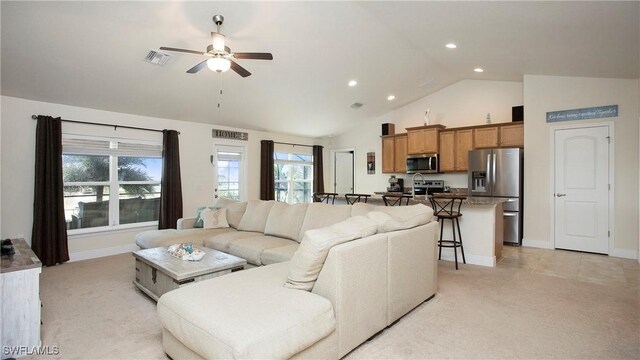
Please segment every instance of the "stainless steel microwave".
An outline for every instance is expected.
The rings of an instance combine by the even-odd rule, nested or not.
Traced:
[[[418,155],[411,155],[407,156],[406,167],[406,174],[421,173],[438,173],[439,169],[438,154],[422,154]]]

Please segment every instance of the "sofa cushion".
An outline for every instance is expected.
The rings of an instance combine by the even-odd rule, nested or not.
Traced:
[[[358,203],[353,204],[351,207],[351,216],[366,216],[369,212],[374,210],[377,207],[371,204],[363,203],[358,202]]]
[[[230,232],[209,237],[204,240],[204,246],[217,250],[225,252],[229,252],[229,247],[232,242],[245,238],[250,237],[261,236],[261,233],[240,231],[235,230]]]
[[[295,241],[286,239],[259,234],[261,235],[239,239],[229,243],[229,248],[228,253],[245,259],[250,263],[254,265],[263,265],[261,261],[261,256],[264,250],[266,249],[284,246],[290,244]]]
[[[268,265],[276,263],[285,262],[291,260],[291,259],[299,247],[299,245],[296,241],[296,243],[290,244],[284,246],[266,249],[263,252],[261,256],[261,261],[263,265]]]
[[[377,230],[377,224],[373,221],[365,217],[357,216],[324,228],[311,230],[307,231],[298,249],[290,262],[289,273],[285,287],[302,290],[311,291],[323,266],[325,260],[329,251],[332,247],[352,240],[369,236],[375,234]]]
[[[245,212],[247,206],[247,202],[241,202],[236,200],[225,198],[218,198],[214,205],[215,207],[226,208],[227,210],[227,220],[230,226],[237,229],[242,218]]]
[[[201,247],[204,243],[204,239],[212,236],[232,232],[237,230],[229,228],[209,229],[192,229],[176,230],[177,229],[154,230],[145,231],[137,234],[135,238],[135,242],[141,249],[145,249],[181,243],[190,243]]]
[[[321,203],[312,203],[308,205],[304,221],[300,232],[299,239],[303,239],[305,231],[309,230],[321,228],[338,223],[347,219],[351,216],[351,205],[332,205]]]
[[[287,279],[288,263],[282,263],[246,270],[190,285],[164,294],[158,301],[157,310],[162,326],[184,345],[204,358],[263,358],[284,359],[292,356],[329,335],[335,328],[336,324],[332,305],[330,301],[316,294],[284,288],[281,284]]]
[[[305,216],[308,204],[289,204],[280,202],[276,202],[271,208],[264,230],[265,235],[270,235],[294,240],[300,243],[300,232]]]
[[[270,211],[275,202],[275,201],[252,200],[247,202],[246,210],[238,226],[238,230],[258,232],[264,233],[267,220]]]
[[[367,217],[375,221],[378,225],[378,232],[388,232],[412,228],[430,222],[433,216],[433,209],[423,204],[415,204],[417,205],[405,206],[383,207],[379,207],[367,214]]]

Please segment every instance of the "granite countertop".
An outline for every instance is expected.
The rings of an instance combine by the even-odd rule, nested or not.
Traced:
[[[506,201],[506,199],[486,197],[470,197],[466,196],[466,193],[457,192],[455,193],[436,193],[435,195],[444,197],[451,196],[464,196],[466,197],[462,202],[463,205],[472,206],[482,206],[495,205]],[[418,204],[423,204],[431,206],[430,201],[423,195],[416,195],[414,199],[409,200],[409,205]],[[389,192],[375,192],[368,200],[377,200],[382,201],[382,195],[402,195],[398,192],[393,193]]]

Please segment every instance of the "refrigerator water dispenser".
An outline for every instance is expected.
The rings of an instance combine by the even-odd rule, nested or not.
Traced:
[[[472,171],[471,191],[474,192],[486,192],[486,172],[484,171]]]

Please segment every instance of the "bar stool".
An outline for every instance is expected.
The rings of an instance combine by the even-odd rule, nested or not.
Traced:
[[[462,201],[467,198],[464,196],[448,196],[444,197],[430,196],[429,198],[435,215],[440,223],[440,238],[438,242],[439,250],[439,254],[438,259],[441,260],[441,252],[443,247],[454,248],[455,267],[458,271],[458,262],[457,247],[461,249],[463,263],[466,264],[466,262],[460,229],[459,219],[462,215],[461,210]],[[447,240],[443,239],[444,220],[451,220],[453,239],[451,240]],[[456,228],[457,227],[458,236],[456,239]]]
[[[408,195],[383,195],[382,197],[385,204],[385,206],[401,206],[405,205],[405,206],[409,205],[409,201],[412,197]]]
[[[354,193],[350,194],[345,194],[345,198],[347,202],[347,204],[352,205],[356,203],[357,202],[362,202],[367,203],[368,198],[372,195],[368,194],[357,194]]]
[[[323,202],[327,204],[334,204],[335,200],[335,197],[339,194],[335,193],[313,193],[313,202]],[[328,202],[331,201],[331,203]]]

